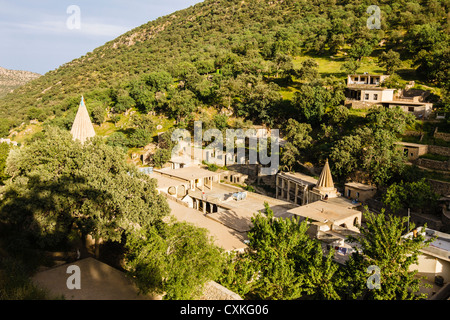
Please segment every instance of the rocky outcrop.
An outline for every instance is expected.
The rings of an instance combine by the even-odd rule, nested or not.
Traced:
[[[42,76],[39,74],[27,71],[14,70],[10,70],[0,67],[0,96],[6,95],[8,93],[30,81]]]

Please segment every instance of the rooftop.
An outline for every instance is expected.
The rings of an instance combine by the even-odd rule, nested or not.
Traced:
[[[431,103],[423,102],[406,101],[402,100],[393,100],[391,101],[384,101],[381,103],[386,104],[390,104],[405,105],[416,106],[420,106],[431,105]]]
[[[246,198],[238,201],[233,198],[233,194],[237,192],[245,192],[245,190],[224,184],[213,183],[213,191],[205,190],[206,200],[210,203],[212,203],[224,209],[218,212],[208,213],[207,217],[220,223],[239,232],[245,232],[251,230],[251,218],[257,213],[261,211],[265,211],[264,203],[267,202],[269,206],[273,211],[275,217],[291,217],[292,215],[287,211],[297,206],[289,202],[250,192],[246,192]],[[189,191],[189,195],[195,198],[201,199],[203,194],[201,191]]]
[[[360,215],[362,213],[355,209],[357,205],[341,197],[331,198],[327,200],[321,200],[302,206],[294,208],[288,211],[289,213],[300,216],[310,219],[314,221],[325,222],[337,222],[343,219],[356,215]]]
[[[380,86],[378,86],[374,84],[357,84],[351,83],[347,85],[348,88],[353,89],[363,89],[376,90],[380,91],[385,90],[390,91],[394,91],[395,89],[388,88]]]
[[[166,176],[158,172],[154,172],[150,174],[148,174],[148,176],[157,180],[157,188],[160,189],[165,189],[174,186],[174,187],[178,186],[183,185],[187,182],[178,178]]]
[[[357,182],[348,182],[344,184],[346,185],[344,186],[348,186],[357,189],[361,190],[370,191],[377,188],[374,186],[365,184]]]
[[[216,176],[220,174],[215,172],[214,172],[194,166],[190,166],[192,167],[186,167],[178,169],[168,169],[155,170],[153,171],[158,172],[167,176],[170,176],[188,181],[209,177]]]
[[[420,227],[422,228],[418,228],[418,232],[424,232],[425,240],[429,240],[435,238],[430,244],[429,246],[422,249],[422,252],[442,259],[450,262],[450,234],[445,233],[437,231],[432,229],[426,228]],[[406,234],[405,237],[412,237],[414,232],[409,232],[411,233]]]
[[[417,148],[423,147],[427,147],[427,145],[414,143],[401,141],[397,141],[399,142],[395,142],[395,144],[398,144],[411,147],[419,147]]]
[[[305,174],[293,172],[280,172],[280,176],[281,175],[285,177],[288,177],[293,180],[295,180],[299,182],[305,183],[311,186],[315,186],[317,183],[317,179],[316,179],[313,177]]]
[[[171,210],[171,215],[175,217],[179,221],[191,223],[199,227],[207,229],[213,238],[216,245],[227,251],[238,250],[244,250],[247,246],[244,242],[247,238],[246,233],[242,233],[228,227],[209,218],[201,212],[192,208],[186,207],[172,200],[168,200],[168,203]]]

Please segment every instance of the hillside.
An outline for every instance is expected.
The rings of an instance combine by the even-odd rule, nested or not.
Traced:
[[[321,75],[343,80],[346,75],[344,65],[355,58],[359,63],[357,71],[385,72],[377,63],[379,55],[391,49],[401,54],[401,65],[398,73],[404,81],[411,80],[438,88],[444,86],[441,75],[449,65],[442,66],[443,57],[448,54],[448,34],[450,29],[448,20],[449,2],[436,0],[411,2],[395,1],[331,1],[325,0],[305,1],[243,1],[208,0],[194,6],[157,19],[132,30],[79,58],[72,61],[17,89],[0,100],[0,117],[9,121],[9,127],[16,127],[25,121],[33,119],[66,127],[71,123],[81,95],[85,96],[88,108],[108,110],[120,115],[131,107],[144,114],[152,111],[180,122],[200,108],[211,107],[218,112],[223,110],[256,123],[281,123],[291,117],[289,103],[304,80],[299,73],[301,62],[311,56],[318,62]],[[381,30],[369,30],[366,26],[368,5],[380,5],[383,16]],[[109,134],[118,130],[112,128],[102,128]],[[105,120],[100,116],[99,125]]]
[[[8,93],[30,81],[36,79],[42,75],[34,73],[33,72],[17,70],[11,70],[0,67],[0,97],[4,96]]]

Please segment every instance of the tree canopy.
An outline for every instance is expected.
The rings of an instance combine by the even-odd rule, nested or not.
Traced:
[[[119,241],[124,231],[133,229],[137,226],[145,227],[160,221],[169,211],[166,200],[156,192],[156,182],[147,176],[138,172],[136,168],[126,163],[124,153],[115,148],[104,144],[101,139],[96,137],[83,146],[77,141],[73,141],[69,132],[50,127],[45,133],[44,138],[36,141],[20,149],[13,150],[7,161],[7,172],[12,178],[7,184],[0,210],[1,221],[7,224],[30,243],[35,243],[42,248],[63,246],[71,230],[77,230],[84,236],[90,235],[97,240],[101,238],[105,240]]]

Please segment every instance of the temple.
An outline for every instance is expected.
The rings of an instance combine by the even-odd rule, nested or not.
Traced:
[[[313,191],[320,193],[323,198],[334,198],[338,196],[338,194],[337,190],[334,186],[330,168],[329,166],[328,159],[327,159],[318,181],[316,187],[313,188]]]
[[[340,197],[340,193],[335,188],[329,164],[327,159],[318,180],[310,176],[301,173],[283,172],[279,172],[276,177],[276,198],[289,201],[299,205],[304,205],[324,199]]]
[[[71,131],[74,140],[79,140],[83,144],[90,138],[94,137],[96,134],[90,118],[85,103],[83,95],[77,112]]]

